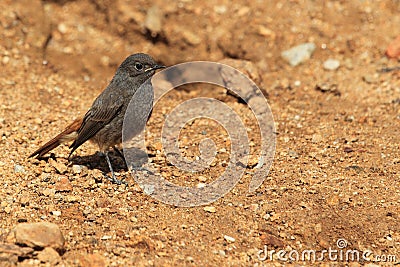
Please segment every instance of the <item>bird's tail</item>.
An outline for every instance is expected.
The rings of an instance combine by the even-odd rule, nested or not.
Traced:
[[[77,136],[77,132],[81,125],[83,121],[83,119],[82,118],[78,118],[72,123],[63,131],[55,137],[46,143],[30,155],[29,158],[37,156],[39,158],[57,147],[62,144],[68,142],[75,140]]]

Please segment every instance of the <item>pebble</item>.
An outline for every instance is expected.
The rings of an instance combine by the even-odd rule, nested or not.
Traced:
[[[232,243],[235,242],[235,238],[232,237],[227,235],[224,235],[224,239],[227,241]]]
[[[299,156],[297,152],[293,150],[289,150],[288,153],[289,156],[296,159],[300,157]]]
[[[9,63],[10,59],[8,56],[4,56],[2,59],[2,63],[5,65]]]
[[[318,234],[322,232],[322,225],[323,224],[319,223],[315,225],[314,228],[316,234]]]
[[[216,208],[212,206],[206,206],[205,208],[204,206],[204,211],[212,213],[215,213],[216,212]]]
[[[207,181],[207,177],[203,176],[199,176],[198,179],[200,182],[206,182]]]
[[[197,188],[203,188],[207,185],[206,184],[201,182],[197,184],[196,187]]]
[[[322,141],[322,135],[318,134],[313,134],[312,139],[312,143],[318,143]]]
[[[48,263],[52,266],[54,266],[58,264],[61,260],[61,258],[57,251],[50,247],[47,247],[42,250],[43,251],[38,252],[37,259],[43,263]]]
[[[258,34],[265,37],[270,38],[273,40],[276,38],[276,33],[272,30],[262,25],[261,24],[258,28]]]
[[[51,158],[49,160],[50,165],[56,169],[58,173],[62,174],[66,172],[67,170],[67,166],[65,164],[58,162]]]
[[[333,59],[330,59],[326,60],[323,64],[323,68],[326,70],[335,70],[339,68],[340,66],[340,61]]]
[[[197,35],[189,30],[184,29],[182,32],[182,36],[185,41],[191,45],[197,45],[201,43],[202,39]]]
[[[14,229],[15,238],[17,244],[23,244],[29,247],[51,247],[57,250],[61,250],[64,246],[65,241],[60,229],[57,224],[46,222],[40,222],[36,223],[21,223],[17,225]]]
[[[291,66],[296,66],[308,60],[316,49],[316,45],[313,43],[305,43],[291,48],[282,52],[281,55],[285,60],[289,62]]]
[[[16,164],[15,164],[14,168],[14,172],[17,173],[21,173],[25,172],[24,166]]]
[[[151,32],[152,37],[156,37],[161,31],[162,27],[162,13],[159,7],[155,5],[153,6],[147,10],[147,12],[144,24],[145,28]]]
[[[61,211],[56,211],[58,210],[50,212],[55,216],[57,217],[61,216]]]
[[[226,13],[227,9],[227,6],[223,5],[219,5],[221,6],[214,6],[214,12],[219,14],[223,14]]]
[[[344,63],[346,68],[351,70],[352,69],[354,68],[353,64],[352,59],[348,58],[346,58]]]
[[[101,237],[101,240],[107,240],[112,239],[112,236],[108,235],[105,235]]]
[[[377,76],[372,75],[368,74],[367,74],[362,77],[363,81],[369,84],[375,83],[377,80]]]
[[[0,243],[0,263],[2,263],[2,259],[6,259],[9,262],[13,262],[16,264],[18,261],[18,257],[23,258],[27,258],[31,257],[34,252],[35,251],[31,248],[27,247],[21,247],[17,245],[14,244]],[[15,265],[11,265],[9,266],[13,266]]]
[[[80,165],[73,165],[72,168],[73,173],[76,174],[80,174],[82,171],[84,166]]]
[[[58,192],[65,192],[72,191],[72,186],[68,178],[66,177],[62,177],[56,182],[55,186],[55,190]]]
[[[257,211],[259,207],[260,206],[256,203],[254,203],[250,205],[250,210],[253,211]]]
[[[58,23],[57,29],[60,33],[65,34],[67,31],[67,27],[64,23],[60,23],[59,25]]]
[[[81,197],[77,195],[76,196],[74,195],[68,195],[66,196],[65,197],[65,201],[70,203],[75,202],[79,202],[81,201]]]
[[[397,38],[390,43],[386,51],[386,55],[390,58],[396,58],[400,59],[400,34]]]
[[[142,188],[144,193],[148,195],[150,195],[154,193],[155,189],[154,185],[148,184],[144,184]]]

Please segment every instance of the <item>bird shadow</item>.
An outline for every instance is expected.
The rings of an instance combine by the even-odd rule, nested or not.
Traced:
[[[110,171],[104,155],[98,152],[92,155],[80,156],[74,156],[69,159],[70,164],[75,165],[81,165],[86,166],[89,170],[97,169],[105,173],[111,172]],[[128,171],[128,169],[124,159],[119,153],[114,152],[110,152],[109,155],[110,160],[114,171],[117,172]]]
[[[148,161],[148,154],[144,151],[140,149],[136,148],[127,148],[123,153],[118,150],[113,151],[108,153],[114,172],[128,171],[130,169],[141,169]],[[94,153],[96,154],[85,156],[75,156],[69,159],[70,163],[78,165],[83,165],[90,169],[98,169],[106,174],[110,171],[104,155],[100,152]]]

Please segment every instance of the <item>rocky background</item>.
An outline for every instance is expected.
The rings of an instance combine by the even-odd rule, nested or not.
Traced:
[[[273,0],[269,1],[204,1],[52,0],[0,0],[0,150],[0,266],[210,266],[311,265],[311,262],[260,261],[256,254],[266,246],[272,250],[337,249],[337,240],[345,239],[345,249],[373,251],[368,260],[347,262],[327,260],[313,264],[324,266],[394,265],[376,261],[375,255],[400,257],[399,207],[400,203],[400,93],[399,50],[400,2],[396,0],[352,1]],[[277,148],[273,165],[263,185],[253,194],[248,193],[247,188],[257,162],[256,154],[260,147],[257,125],[246,106],[224,90],[210,86],[189,86],[172,91],[156,106],[149,122],[147,146],[153,162],[157,163],[165,178],[184,185],[197,186],[211,181],[223,171],[229,156],[229,138],[223,128],[213,121],[197,120],[183,129],[181,144],[187,158],[198,155],[197,146],[205,133],[218,144],[217,159],[208,170],[198,174],[186,174],[168,165],[159,138],[164,118],[179,102],[198,96],[208,96],[224,101],[240,114],[248,128],[253,155],[247,167],[247,173],[230,193],[209,206],[190,208],[177,208],[159,202],[145,194],[129,174],[118,157],[112,157],[120,178],[125,177],[130,186],[117,186],[104,179],[102,173],[108,168],[91,144],[85,144],[68,163],[68,147],[60,147],[45,160],[27,159],[28,155],[88,109],[94,99],[109,82],[116,68],[127,55],[138,52],[150,53],[157,61],[167,65],[196,60],[222,61],[238,67],[253,79],[268,98],[277,127]]]

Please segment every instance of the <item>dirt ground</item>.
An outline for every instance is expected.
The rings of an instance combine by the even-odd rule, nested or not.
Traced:
[[[0,31],[0,150],[0,242],[7,242],[10,231],[20,222],[46,221],[56,223],[64,234],[66,242],[60,266],[290,266],[304,265],[337,266],[383,265],[392,266],[393,262],[378,262],[379,257],[389,259],[393,254],[400,263],[400,71],[380,72],[381,68],[399,66],[399,60],[385,58],[387,45],[400,34],[400,2],[396,0],[374,1],[314,1],[310,0],[232,1],[177,1],[79,0],[75,1],[1,0]],[[145,194],[116,156],[112,158],[120,177],[125,177],[130,186],[118,186],[102,178],[102,171],[107,171],[107,166],[92,144],[86,144],[78,150],[71,162],[67,162],[68,146],[58,147],[50,157],[42,160],[27,159],[28,155],[78,117],[84,114],[94,99],[108,84],[116,68],[127,55],[137,52],[149,53],[160,63],[170,65],[195,60],[217,61],[228,58],[252,61],[256,69],[258,86],[265,91],[275,120],[277,144],[273,165],[262,186],[253,194],[247,190],[255,164],[248,164],[247,173],[230,193],[206,207],[181,208],[171,206],[158,201]],[[188,157],[197,156],[196,148],[204,133],[216,142],[219,153],[213,167],[199,174],[186,174],[167,163],[160,147],[159,135],[165,115],[180,102],[198,96],[207,96],[223,100],[242,116],[248,128],[254,154],[260,149],[257,127],[246,106],[220,88],[194,86],[170,92],[155,108],[148,124],[149,137],[146,142],[149,153],[166,178],[181,184],[195,186],[200,182],[210,182],[222,172],[229,157],[228,134],[216,123],[201,119],[182,130],[182,147]],[[338,249],[337,242],[340,238],[347,242],[345,249],[372,252],[368,260],[350,261],[326,259],[322,262],[259,259],[258,254],[262,249],[293,251]],[[294,68],[281,58],[282,51],[305,42],[315,42],[316,50],[308,61]],[[323,61],[336,58],[341,64],[337,70],[330,71],[323,68]],[[20,259],[19,266],[50,266],[35,259]],[[321,85],[328,90],[318,90]]]

